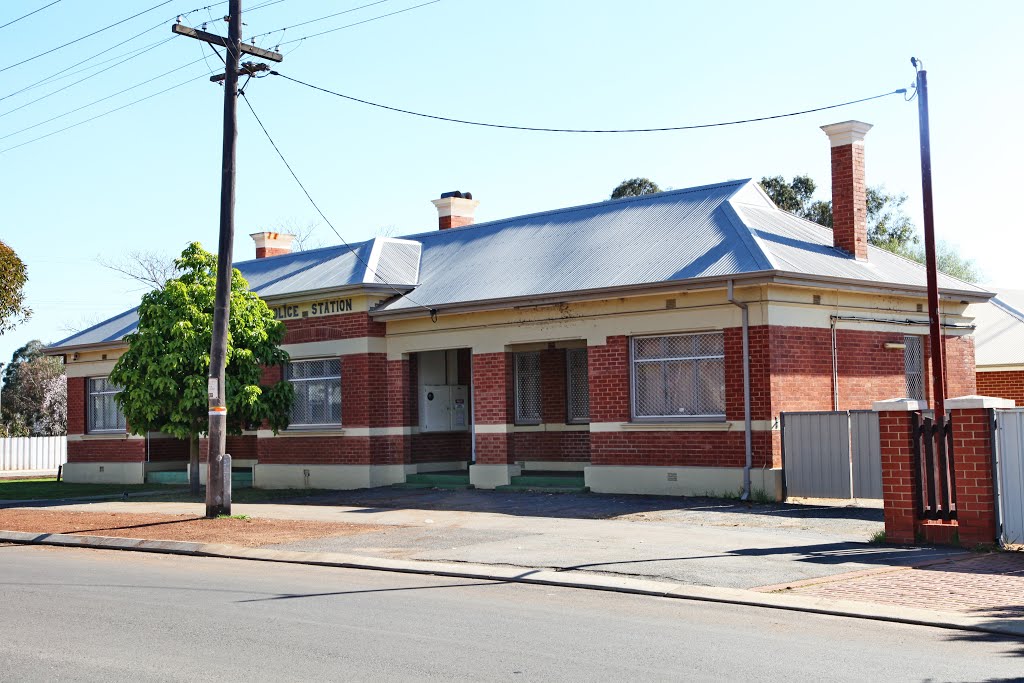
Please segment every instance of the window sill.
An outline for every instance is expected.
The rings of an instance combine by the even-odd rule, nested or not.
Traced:
[[[133,438],[142,439],[146,437],[133,435],[123,431],[114,431],[110,432],[94,432],[83,434],[71,434],[67,435],[67,440],[72,441],[111,440],[125,440]]]

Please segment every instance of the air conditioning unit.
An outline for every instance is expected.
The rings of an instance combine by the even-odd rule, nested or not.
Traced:
[[[468,431],[469,420],[468,389],[466,385],[425,385],[420,388],[419,411],[420,431],[424,433],[439,432]]]

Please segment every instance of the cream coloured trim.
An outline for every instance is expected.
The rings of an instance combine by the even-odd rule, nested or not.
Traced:
[[[76,361],[70,361],[64,365],[64,374],[68,377],[91,377],[108,376],[116,363],[116,359],[112,360]]]
[[[305,430],[299,429],[285,430],[275,435],[272,430],[260,430],[256,433],[258,438],[293,437],[335,437],[339,436],[352,437],[398,436],[418,434],[420,428],[407,426],[390,426],[386,427],[346,427],[338,429],[313,429]]]
[[[501,434],[513,432],[515,425],[509,424],[475,424],[474,429],[477,434]]]
[[[996,365],[976,366],[976,372],[1024,372],[1024,365],[1016,364],[1018,365],[1007,365]]]
[[[564,423],[542,423],[535,425],[512,425],[512,432],[566,432],[589,431],[589,424],[585,423],[574,424]]]
[[[66,437],[68,441],[110,441],[114,440],[118,441],[131,440],[144,440],[145,436],[136,435],[123,432],[111,432],[101,433],[69,434]]]
[[[281,345],[281,348],[286,351],[293,360],[309,358],[337,356],[371,353],[387,353],[387,343],[384,338],[376,337],[361,337],[357,338],[301,343]]]
[[[594,493],[610,493],[661,495],[736,495],[743,487],[743,468],[681,466],[677,467],[630,466],[587,466],[584,471],[585,483]],[[775,500],[782,500],[781,470],[754,468],[751,472],[751,485],[755,492],[759,489]]]
[[[405,481],[405,465],[369,465],[257,464],[253,468],[253,488],[289,488],[332,489],[345,490],[385,486]]]
[[[103,483],[126,484],[143,484],[145,476],[145,462],[70,462],[63,465],[63,480],[69,483]]]
[[[855,144],[863,145],[866,134],[873,128],[874,125],[859,121],[852,120],[844,122],[826,125],[820,127],[823,132],[828,136],[830,143],[830,147],[845,146]]]

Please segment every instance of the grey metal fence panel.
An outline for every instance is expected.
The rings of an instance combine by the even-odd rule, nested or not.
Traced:
[[[849,498],[851,494],[849,415],[845,412],[813,412],[809,413],[784,413],[783,441],[785,445],[784,462],[787,495],[797,497]]]
[[[997,477],[1003,540],[1007,543],[1024,544],[1024,410],[997,410],[997,448],[998,458]]]
[[[56,473],[57,467],[67,462],[67,436],[51,436],[49,437],[24,437],[0,438],[0,471],[52,470]]]
[[[881,474],[880,439],[878,413],[870,411],[850,411],[850,424],[853,485],[852,494],[854,498],[879,499],[883,497]]]

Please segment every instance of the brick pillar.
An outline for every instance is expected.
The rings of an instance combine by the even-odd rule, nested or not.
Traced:
[[[914,413],[928,408],[924,402],[904,399],[890,400],[874,403],[874,410],[879,413],[880,451],[881,458],[885,532],[887,542],[911,544],[916,541],[918,500],[914,483],[912,419]]]
[[[470,468],[470,482],[479,488],[489,488],[510,483],[510,477],[518,475],[519,469],[514,463],[514,451],[512,441],[512,427],[514,419],[513,355],[506,352],[474,353],[472,357],[472,386],[474,419],[473,434],[475,445],[476,461]]]
[[[412,462],[411,449],[411,428],[415,425],[414,407],[416,399],[416,384],[412,374],[411,364],[408,355],[404,355],[401,359],[387,360],[387,424],[390,432],[400,431],[400,434],[390,433],[385,437],[390,453],[390,461],[403,463],[409,466]]]
[[[988,545],[996,543],[997,537],[993,460],[992,426],[993,408],[1012,408],[1015,402],[1004,399],[976,396],[947,399],[946,406],[951,412],[956,489],[957,518],[960,544],[968,548],[982,543]]]

